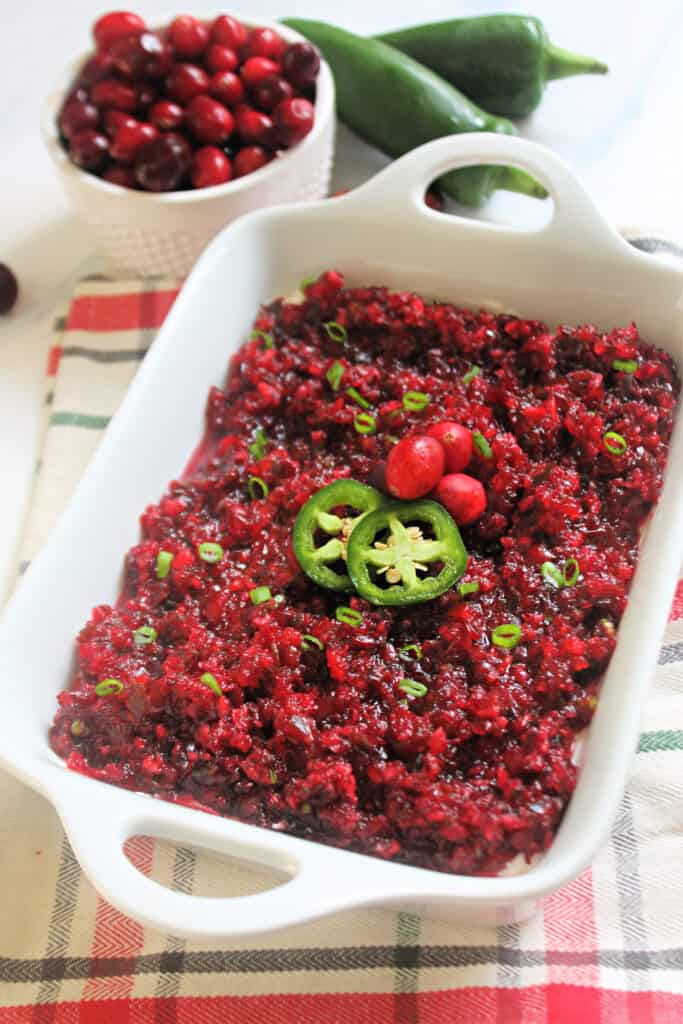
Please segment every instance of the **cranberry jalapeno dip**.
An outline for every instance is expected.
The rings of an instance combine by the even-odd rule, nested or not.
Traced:
[[[304,302],[275,301],[260,312],[252,336],[234,356],[224,391],[213,387],[208,398],[206,436],[186,472],[142,517],[142,539],[126,556],[123,593],[116,607],[98,606],[78,638],[78,670],[70,690],[61,693],[50,742],[72,769],[109,782],[318,841],[444,872],[497,873],[519,853],[528,859],[549,847],[575,785],[574,740],[591,720],[637,561],[640,532],[660,491],[679,384],[671,358],[640,339],[634,325],[602,333],[592,326],[549,328],[543,323],[464,309],[381,288],[345,288],[341,275],[330,271],[306,286]]]

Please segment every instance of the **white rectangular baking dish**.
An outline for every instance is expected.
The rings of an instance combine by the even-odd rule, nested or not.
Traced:
[[[554,324],[592,321],[605,328],[636,320],[644,337],[669,351],[681,366],[683,327],[683,272],[631,248],[605,223],[562,160],[538,146],[508,137],[479,134],[437,141],[409,154],[347,197],[254,213],[232,224],[213,241],[193,271],[58,527],[20,584],[0,624],[0,763],[54,803],[85,872],[108,901],[144,924],[177,934],[234,939],[299,923],[339,910],[368,905],[406,908],[438,917],[483,923],[511,921],[531,914],[537,900],[574,878],[589,862],[614,816],[637,739],[640,708],[649,687],[683,552],[683,428],[678,417],[661,501],[649,525],[629,603],[586,746],[578,787],[551,850],[523,875],[489,878],[454,876],[382,861],[191,810],[101,784],[68,771],[48,747],[47,734],[58,691],[67,684],[73,668],[73,639],[95,605],[117,599],[123,554],[138,538],[138,514],[182,468],[201,435],[207,388],[223,381],[229,354],[244,340],[260,302],[292,291],[303,277],[328,267],[344,270],[350,283],[386,284],[466,304],[495,305]],[[421,203],[426,185],[449,168],[496,161],[520,166],[544,182],[554,199],[554,215],[546,227],[530,232],[436,214]],[[170,891],[139,873],[123,854],[122,843],[134,834],[148,834],[205,848],[280,871],[290,879],[269,892],[231,899],[201,898]]]

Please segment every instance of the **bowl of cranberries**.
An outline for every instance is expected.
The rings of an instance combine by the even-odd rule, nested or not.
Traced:
[[[320,199],[327,193],[332,160],[334,129],[334,87],[330,70],[311,44],[288,27],[221,13],[203,18],[181,13],[161,26],[149,27],[141,16],[127,11],[114,11],[100,17],[93,26],[94,49],[69,66],[56,93],[48,101],[44,126],[47,145],[72,205],[97,238],[113,270],[120,273],[185,276],[208,241],[231,220],[253,210],[282,203]]]

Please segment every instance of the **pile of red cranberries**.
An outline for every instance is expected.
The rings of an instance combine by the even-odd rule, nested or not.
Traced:
[[[286,43],[272,28],[248,28],[230,15],[221,15],[209,24],[189,15],[178,15],[166,29],[150,31],[140,16],[122,10],[103,15],[92,28],[97,51],[84,63],[70,89],[58,115],[59,135],[73,163],[113,184],[155,192],[216,186],[258,170],[283,151],[299,143],[313,129],[315,84],[320,64],[319,52],[308,42]]]
[[[478,479],[463,472],[470,462],[473,454],[473,436],[470,430],[454,421],[441,421],[430,427],[427,433],[410,436],[398,442],[388,455],[385,472],[386,488],[396,499],[413,500],[429,495],[444,506],[459,526],[468,525],[480,517],[486,509],[487,502],[484,487]]]

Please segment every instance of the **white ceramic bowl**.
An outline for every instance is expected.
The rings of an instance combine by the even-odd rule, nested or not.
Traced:
[[[492,877],[450,875],[381,860],[189,809],[101,783],[67,770],[47,744],[57,691],[70,684],[75,637],[96,604],[116,601],[124,552],[138,541],[138,513],[157,498],[186,462],[202,433],[207,389],[223,381],[229,356],[247,337],[260,303],[293,292],[301,279],[328,268],[343,270],[350,284],[382,284],[472,306],[495,304],[551,324],[593,322],[604,329],[636,320],[644,338],[662,347],[683,365],[683,271],[631,248],[603,219],[560,158],[529,142],[497,135],[476,134],[439,140],[412,152],[345,197],[262,211],[229,226],[207,249],[185,285],[57,528],[22,580],[0,624],[0,763],[55,803],[83,870],[109,902],[148,925],[173,934],[238,939],[358,906],[400,907],[446,919],[505,923],[528,916],[539,899],[573,879],[590,862],[615,813],[638,736],[640,708],[649,688],[683,553],[683,418],[677,417],[661,499],[650,521],[617,643],[585,745],[577,787],[551,849],[523,875]],[[528,171],[545,185],[555,200],[552,220],[539,230],[525,231],[437,214],[422,203],[426,185],[450,168],[481,163],[511,163]],[[139,833],[203,847],[278,870],[290,879],[270,891],[233,899],[198,897],[168,890],[135,870],[122,851],[124,840]],[[187,337],[201,338],[188,359]]]
[[[314,127],[303,141],[258,171],[222,185],[199,190],[154,194],[120,188],[78,168],[69,159],[58,138],[56,117],[75,74],[88,55],[84,54],[67,67],[57,88],[45,104],[42,123],[44,139],[63,187],[75,212],[100,245],[109,270],[118,275],[183,277],[187,274],[206,245],[223,227],[241,215],[262,208],[289,202],[308,201],[323,198],[328,192],[334,145],[334,85],[329,66],[322,60],[317,82]],[[248,27],[271,27],[289,42],[302,41],[303,37],[288,27],[272,22],[235,15]],[[204,20],[210,21],[215,15],[202,15]]]

